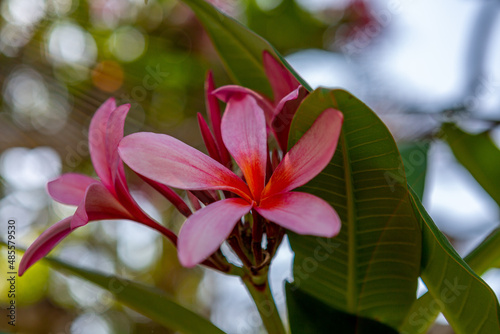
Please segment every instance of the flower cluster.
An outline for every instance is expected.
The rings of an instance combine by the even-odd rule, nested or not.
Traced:
[[[129,105],[116,106],[114,99],[107,100],[94,115],[89,130],[89,145],[92,162],[99,180],[83,175],[73,173],[65,174],[48,184],[48,192],[56,201],[77,206],[75,214],[58,222],[48,229],[29,247],[20,264],[19,275],[49,252],[72,231],[92,221],[108,219],[129,219],[156,229],[178,247],[178,255],[182,266],[191,267],[201,263],[226,272],[229,265],[221,255],[220,246],[226,239],[247,268],[259,268],[269,263],[283,237],[285,230],[303,234],[331,237],[339,233],[340,221],[334,209],[325,201],[313,195],[292,190],[305,184],[322,171],[334,154],[339,136],[343,118],[339,110],[326,109],[297,143],[287,152],[287,144],[291,120],[307,92],[287,69],[271,55],[265,51],[263,61],[273,91],[274,101],[246,88],[232,85],[214,89],[212,75],[208,76],[206,86],[207,108],[211,129],[200,113],[198,119],[201,131],[209,156],[168,135],[142,132],[123,137],[123,128]],[[174,233],[149,217],[132,198],[126,182],[123,162],[163,195],[187,218],[177,237]],[[186,190],[185,200],[169,187]],[[225,112],[221,117],[218,99],[226,103]]]

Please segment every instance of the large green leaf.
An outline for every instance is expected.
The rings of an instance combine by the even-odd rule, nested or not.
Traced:
[[[310,89],[309,85],[297,74],[267,41],[244,26],[232,18],[224,14],[204,0],[181,0],[190,6],[209,34],[216,49],[233,81],[238,84],[262,93],[272,98],[272,93],[270,85],[265,73],[262,61],[262,55],[264,50],[266,50],[281,60],[306,88]]]
[[[400,328],[401,333],[406,334],[415,334],[426,333],[433,323],[441,311],[437,301],[428,291],[418,299],[414,304],[403,324]],[[481,275],[491,268],[496,268],[500,267],[500,228],[497,228],[482,242],[471,252],[463,259],[477,275]]]
[[[311,12],[305,10],[298,4],[296,0],[282,0],[280,4],[271,10],[263,10],[256,0],[246,0],[247,4],[245,12],[246,16],[246,24],[254,31],[265,38],[279,50],[295,50],[317,48],[324,48],[325,39],[325,33],[329,27],[331,29],[330,25],[315,18]]]
[[[428,152],[430,145],[428,142],[411,142],[406,143],[399,143],[398,146],[404,166],[405,175],[409,186],[411,187],[422,201],[424,191],[427,169]],[[391,173],[398,178],[403,179],[404,175]]]
[[[293,121],[290,133],[289,146],[293,145],[311,125],[322,111],[330,107],[340,110],[344,115],[344,122],[337,150],[332,160],[323,172],[300,190],[317,195],[328,201],[337,211],[342,221],[341,233],[331,240],[290,234],[290,243],[295,254],[294,265],[294,284],[308,294],[339,310],[380,321],[394,328],[398,327],[414,301],[420,267],[421,245],[421,231],[410,202],[400,155],[391,134],[383,123],[367,106],[345,91],[337,90],[317,89],[303,101]],[[389,182],[389,173],[402,173],[403,179]]]
[[[397,334],[398,332],[390,327],[369,318],[361,317],[337,310],[333,308],[329,305],[309,295],[300,289],[293,286],[294,284],[286,283],[286,292],[290,325],[292,334],[329,334],[333,333],[356,334]]]
[[[421,276],[429,291],[415,303],[400,329],[402,334],[411,334],[424,333],[441,310],[457,334],[491,334],[500,333],[500,311],[497,298],[491,289],[469,266],[456,252],[445,236],[441,233],[427,213],[415,193],[411,193],[411,198],[415,211],[422,224],[423,233],[422,271]],[[498,244],[500,234],[496,232],[468,256],[467,260],[481,273],[491,266],[497,264],[500,251]]]
[[[490,195],[500,206],[500,151],[494,143],[487,132],[483,132],[478,134],[470,134],[463,131],[454,125],[447,123],[442,126],[444,138],[448,143],[458,161],[468,170],[477,181]]]
[[[118,301],[151,319],[156,322],[170,329],[173,329],[188,334],[197,334],[201,333],[216,334],[223,334],[224,332],[211,323],[211,322],[190,310],[178,304],[174,301],[164,292],[155,288],[112,275],[104,275],[100,273],[76,267],[62,261],[50,258],[45,259],[55,268],[87,280],[112,293]]]

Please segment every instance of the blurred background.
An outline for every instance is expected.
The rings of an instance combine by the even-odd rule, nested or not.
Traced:
[[[206,34],[188,7],[174,0],[98,0],[0,0],[0,236],[6,236],[8,219],[16,220],[16,245],[26,247],[47,227],[72,213],[74,209],[54,202],[46,194],[45,183],[65,172],[79,172],[94,175],[88,152],[87,133],[90,120],[97,107],[110,96],[116,97],[118,103],[132,103],[124,132],[151,131],[167,133],[201,149],[202,141],[198,131],[195,113],[204,111],[203,83],[207,70],[212,69],[217,85],[228,84],[229,80]],[[441,122],[454,121],[471,133],[488,130],[498,143],[500,115],[500,2],[495,0],[211,0],[213,4],[245,24],[271,42],[312,86],[340,87],[352,92],[376,111],[401,143],[417,143],[421,153],[410,156],[409,163],[417,167],[428,164],[424,203],[433,218],[462,254],[466,253],[500,223],[498,206],[456,160],[447,145],[438,138]],[[140,225],[125,221],[94,222],[74,233],[59,245],[52,255],[79,265],[154,285],[172,294],[181,303],[207,316],[228,333],[262,333],[258,317],[243,287],[238,281],[202,269],[186,270],[178,265],[175,250],[156,233]],[[89,333],[96,334],[171,333],[141,315],[117,303],[105,292],[81,280],[60,274],[42,263],[29,270],[17,283],[17,333]],[[129,175],[134,196],[154,218],[176,229],[184,220],[157,193]],[[274,293],[285,315],[282,281],[290,277],[292,255],[285,241],[272,269]],[[496,291],[500,292],[499,270],[492,270],[484,276]],[[3,310],[8,301],[6,280],[0,281],[0,306]],[[441,318],[433,333],[452,333]],[[0,272],[7,272],[3,247]],[[0,332],[10,331],[5,321],[1,320]],[[423,158],[428,149],[428,161]]]

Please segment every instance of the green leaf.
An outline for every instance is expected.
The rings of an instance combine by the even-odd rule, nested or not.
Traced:
[[[452,150],[456,158],[472,175],[477,181],[490,195],[494,199],[499,206],[500,204],[500,151],[494,143],[487,132],[476,134],[470,134],[463,131],[454,125],[455,124],[443,124],[442,129],[445,139]]]
[[[398,146],[404,166],[406,178],[408,183],[418,196],[421,201],[423,197],[426,177],[427,168],[428,152],[430,145],[428,142],[413,142],[409,143],[399,143]]]
[[[310,89],[309,85],[301,78],[267,41],[244,26],[232,18],[224,14],[207,2],[203,0],[181,0],[189,5],[203,25],[210,36],[214,45],[220,56],[231,78],[235,83],[272,97],[272,91],[262,63],[262,54],[265,49],[284,63],[287,67],[307,89]]]
[[[465,260],[470,267],[479,275],[481,275],[489,269],[492,268],[500,268],[500,228],[497,228],[482,242],[472,251],[465,257]]]
[[[282,0],[280,4],[271,10],[262,10],[256,0],[248,0],[245,12],[247,25],[254,31],[264,37],[279,50],[295,50],[317,48],[324,48],[326,30],[332,27],[317,19],[309,12],[300,7],[296,0]]]
[[[188,334],[197,334],[201,333],[218,334],[223,334],[223,332],[209,321],[190,310],[178,304],[174,301],[164,292],[158,289],[112,275],[104,275],[100,273],[76,267],[62,261],[50,258],[46,258],[46,260],[55,268],[87,280],[112,293],[118,301],[160,324],[168,328]]]
[[[333,333],[356,334],[397,334],[397,331],[372,319],[360,317],[337,310],[313,297],[288,282],[285,287],[287,297],[290,326],[292,334],[329,334]]]
[[[441,310],[457,334],[491,334],[500,333],[500,311],[497,298],[493,291],[466,263],[456,252],[453,247],[436,226],[418,199],[415,193],[411,193],[411,201],[417,215],[422,223],[423,235],[422,270],[421,276],[429,291],[417,301],[410,311],[404,324],[400,329],[403,334],[423,333]],[[495,233],[485,243],[472,253],[468,260],[482,271],[488,267],[480,257],[486,252],[494,250],[495,255],[499,253],[499,249],[493,244],[499,241],[499,234]],[[489,263],[498,263],[498,259]]]
[[[379,118],[364,104],[347,92],[340,90],[317,89],[304,100],[293,121],[290,133],[289,146],[293,145],[312,124],[322,111],[330,107],[340,110],[344,115],[344,122],[337,150],[330,164],[314,179],[301,189],[327,200],[337,211],[342,221],[341,233],[332,240],[291,234],[290,243],[295,254],[293,271],[295,285],[310,295],[338,310],[373,319],[395,328],[400,325],[416,297],[417,280],[420,268],[421,244],[421,231],[409,200],[407,187],[400,155],[391,134]]]
[[[436,307],[437,303],[431,294],[427,292],[416,301],[413,306],[403,324],[400,328],[401,333],[414,334],[426,333],[433,323],[441,311],[441,307]],[[500,228],[497,228],[482,242],[471,252],[463,259],[476,274],[481,275],[491,268],[496,267],[500,267]]]

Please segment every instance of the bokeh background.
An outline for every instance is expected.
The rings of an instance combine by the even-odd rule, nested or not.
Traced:
[[[188,7],[174,0],[98,0],[0,0],[0,237],[5,241],[8,219],[16,220],[18,247],[26,247],[47,227],[72,213],[74,209],[53,202],[45,192],[45,183],[65,172],[81,172],[94,175],[88,152],[87,133],[90,120],[97,107],[111,95],[120,103],[131,103],[132,108],[126,123],[126,132],[151,131],[168,133],[202,150],[195,114],[204,111],[203,81],[208,70],[213,70],[217,86],[230,82],[207,35]],[[411,164],[429,163],[424,202],[434,220],[453,242],[461,254],[465,254],[499,223],[499,208],[467,171],[456,162],[449,148],[439,137],[440,123],[452,120],[471,132],[489,130],[498,143],[500,115],[500,2],[494,0],[211,0],[223,11],[233,16],[270,41],[312,86],[340,87],[350,91],[371,106],[388,125],[399,142],[420,142],[423,153],[429,146],[429,159],[425,163],[417,154]],[[262,333],[257,313],[239,281],[200,268],[187,270],[178,265],[174,249],[156,233],[138,224],[124,221],[93,222],[74,233],[59,245],[52,255],[85,267],[119,275],[159,287],[173,295],[179,302],[207,316],[228,333]],[[81,280],[62,275],[40,262],[17,281],[17,333],[75,333],[110,334],[171,333],[141,315],[117,303],[105,292]],[[130,174],[134,196],[152,216],[174,229],[178,229],[183,220],[165,200]],[[274,294],[285,315],[282,281],[290,277],[292,255],[285,242],[272,268]],[[8,301],[6,280],[0,279],[0,318],[5,319],[3,308]],[[499,270],[492,270],[484,277],[500,293]],[[441,318],[433,333],[452,333]],[[3,247],[0,263],[0,273],[7,273],[5,251]],[[10,332],[9,326],[1,320],[0,332]]]

